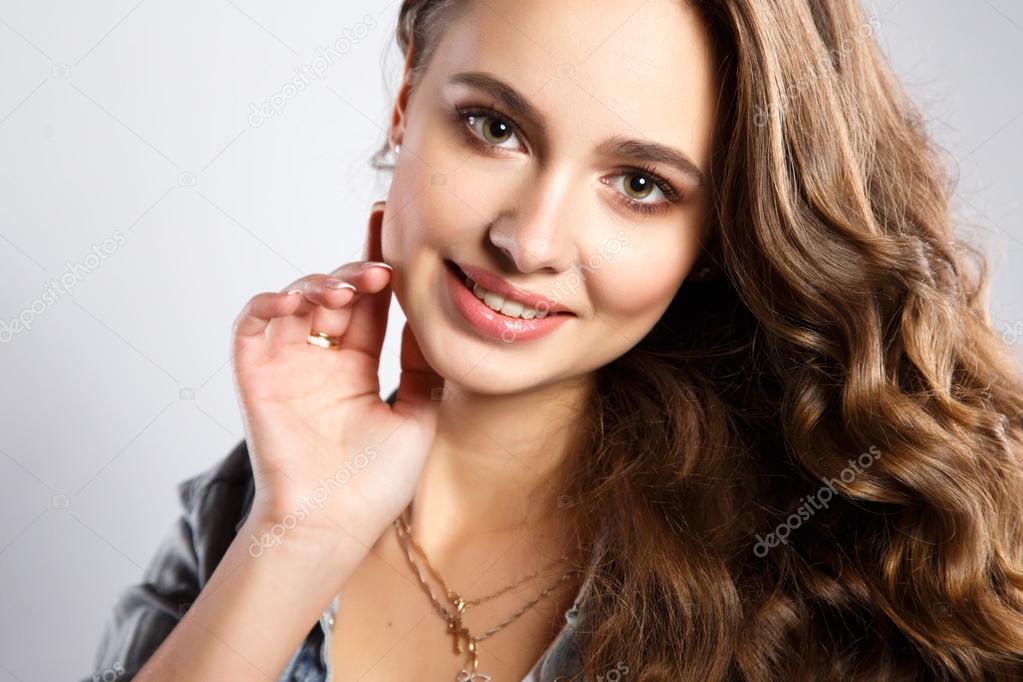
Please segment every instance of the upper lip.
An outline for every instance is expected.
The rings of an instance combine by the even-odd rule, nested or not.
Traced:
[[[543,295],[516,287],[508,283],[495,274],[483,268],[460,262],[450,261],[466,275],[483,288],[498,294],[509,300],[515,301],[542,311],[546,310],[549,314],[559,313],[574,314],[570,309]]]

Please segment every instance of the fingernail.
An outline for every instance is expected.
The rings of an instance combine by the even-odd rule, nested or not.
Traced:
[[[393,268],[388,264],[384,262],[376,261],[364,261],[360,266],[361,271],[371,267],[378,266],[386,268],[393,271]]]
[[[378,210],[382,210],[386,204],[386,200],[378,200],[373,203],[371,207],[371,212]]]
[[[354,293],[358,289],[352,284],[343,280],[331,277],[326,277],[323,281],[325,286],[329,288],[335,289],[350,288]]]

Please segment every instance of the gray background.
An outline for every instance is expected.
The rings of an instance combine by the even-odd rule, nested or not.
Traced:
[[[230,325],[248,298],[259,291],[278,290],[296,278],[359,258],[370,203],[386,195],[385,180],[366,165],[369,154],[381,143],[402,61],[391,39],[399,3],[316,1],[293,5],[257,0],[132,0],[77,3],[48,0],[1,0],[0,9],[0,370],[4,379],[0,395],[0,681],[77,679],[88,674],[105,615],[121,589],[140,578],[143,568],[179,509],[174,484],[210,466],[243,437],[229,364]],[[1023,4],[1010,1],[880,0],[865,5],[880,21],[879,39],[925,112],[936,137],[960,171],[956,206],[964,236],[986,247],[993,270],[991,317],[1008,342],[1023,346],[1023,304],[1013,294],[1020,289],[1023,240],[1018,184],[1023,154],[1023,97],[1018,74],[1023,58]],[[346,37],[343,53],[269,119],[254,118],[252,106],[279,94],[298,69],[313,69],[319,48],[332,45]],[[387,393],[397,384],[401,311],[394,305],[381,375]],[[4,325],[21,316],[31,328],[4,334]]]

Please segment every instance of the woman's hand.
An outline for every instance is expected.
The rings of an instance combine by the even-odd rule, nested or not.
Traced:
[[[363,261],[349,262],[329,275],[313,274],[299,279],[277,293],[262,293],[252,297],[236,320],[233,329],[233,369],[256,486],[253,508],[257,525],[274,528],[262,539],[265,546],[295,541],[315,545],[323,543],[325,552],[349,535],[367,550],[410,501],[436,430],[437,394],[444,382],[427,363],[407,322],[403,330],[401,344],[401,377],[394,407],[380,398],[379,365],[390,305],[392,270],[381,262],[380,236],[385,202],[376,202],[371,213]],[[330,349],[307,344],[307,337],[314,329],[338,338],[339,346]]]

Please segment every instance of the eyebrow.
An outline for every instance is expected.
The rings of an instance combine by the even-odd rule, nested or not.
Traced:
[[[682,151],[673,147],[645,139],[632,139],[619,136],[614,136],[602,142],[596,149],[602,154],[647,160],[666,164],[674,167],[689,179],[692,184],[699,185],[703,184],[703,173],[695,163]],[[456,73],[448,79],[449,83],[463,85],[479,89],[499,100],[512,116],[529,121],[538,127],[546,128],[545,116],[513,87],[497,77],[487,72],[472,71]]]

